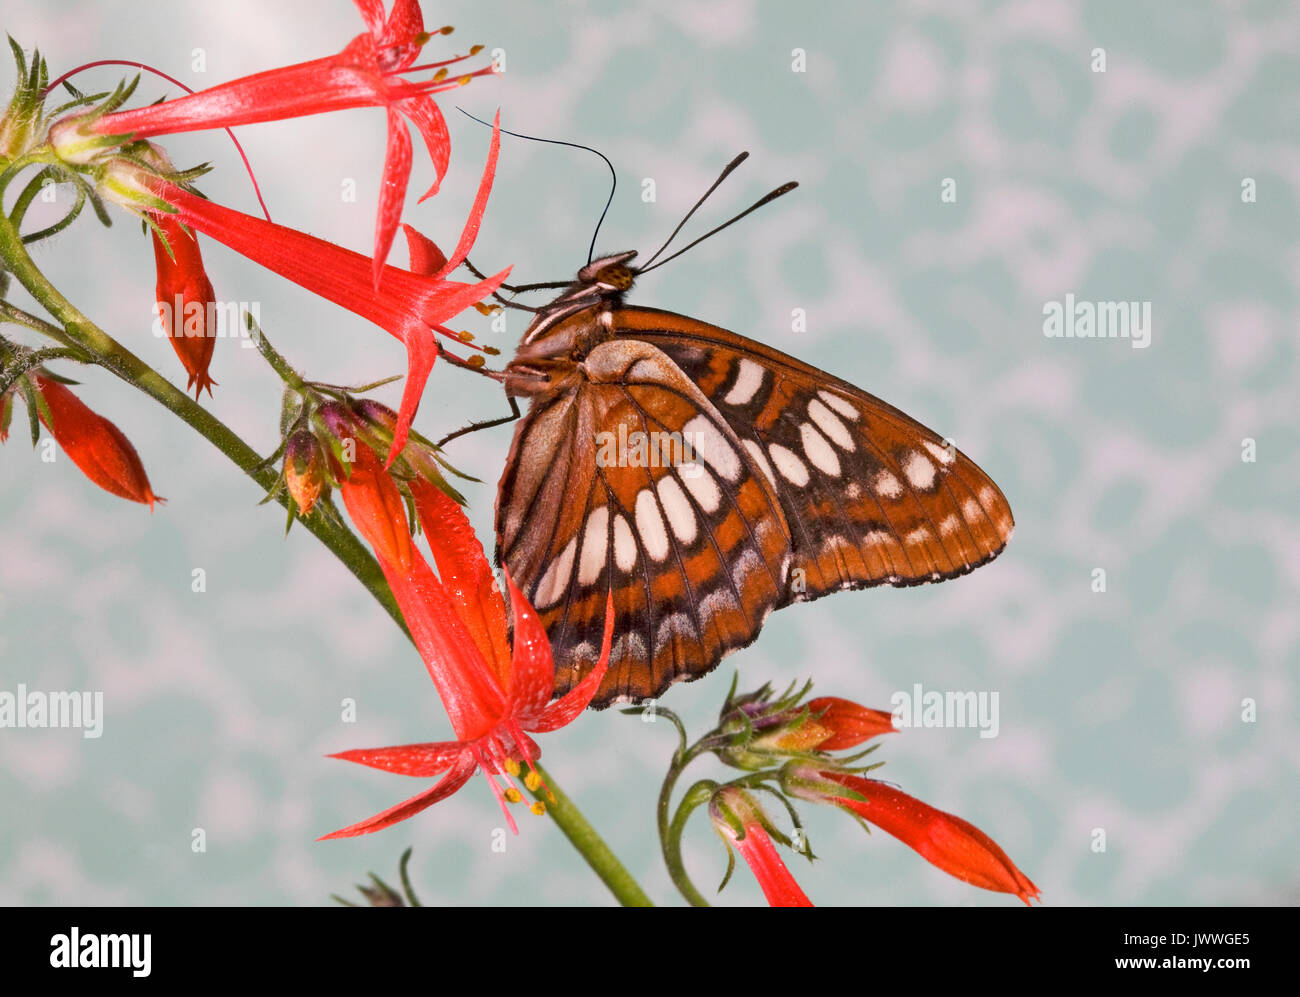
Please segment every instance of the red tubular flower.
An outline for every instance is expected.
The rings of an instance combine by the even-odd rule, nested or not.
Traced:
[[[358,441],[350,476],[338,486],[356,527],[372,546],[450,718],[457,740],[342,752],[334,757],[405,775],[443,778],[433,787],[380,814],[323,837],[336,838],[371,833],[406,819],[455,792],[481,767],[513,830],[515,826],[504,799],[519,797],[508,776],[518,773],[520,762],[532,764],[541,753],[528,734],[551,731],[570,723],[588,705],[606,671],[612,641],[613,613],[608,611],[601,656],[591,674],[562,698],[551,703],[555,670],[549,642],[535,611],[507,576],[514,626],[513,647],[508,640],[505,604],[483,552],[460,506],[433,486],[416,480],[412,485],[418,516],[435,554],[437,575],[411,540],[398,490],[373,450]]]
[[[156,300],[159,328],[168,338],[189,375],[187,388],[194,388],[196,400],[205,387],[210,394],[214,382],[207,372],[214,351],[217,330],[209,327],[209,321],[215,323],[215,293],[205,271],[196,235],[186,231],[175,215],[154,211],[150,216],[157,229],[152,232],[157,274]],[[159,234],[159,230],[166,236],[166,245]]]
[[[494,72],[491,66],[451,79],[445,69],[466,56],[418,67],[413,64],[431,33],[425,31],[418,0],[398,0],[386,19],[382,0],[355,0],[368,29],[336,55],[258,73],[159,104],[103,115],[92,124],[100,135],[132,135],[138,138],[277,120],[358,107],[381,106],[388,110],[387,148],[376,223],[371,279],[377,289],[403,206],[412,163],[412,142],[402,118],[409,120],[420,133],[436,171],[436,180],[421,200],[436,193],[449,161],[449,138],[445,121],[431,95],[462,85],[473,77]],[[408,80],[403,74],[416,69],[442,69],[424,81]]]
[[[415,268],[409,271],[385,265],[383,285],[376,291],[371,279],[370,260],[361,255],[305,233],[227,208],[159,180],[145,180],[158,195],[176,208],[175,218],[291,281],[382,327],[407,346],[408,370],[389,462],[402,450],[438,349],[435,332],[461,340],[442,324],[496,290],[509,274],[509,268],[481,282],[469,284],[444,279],[466,259],[478,231],[495,172],[499,143],[499,129],[494,127],[487,163],[473,207],[454,254],[447,260],[429,241],[409,226],[405,226]]]
[[[39,412],[40,419],[63,449],[86,477],[105,490],[119,497],[149,505],[151,511],[154,503],[164,501],[153,493],[137,451],[121,431],[110,421],[94,412],[64,385],[34,373],[28,375],[32,385],[44,400],[48,413]]]
[[[749,794],[734,787],[725,787],[716,793],[709,803],[709,815],[717,832],[729,846],[734,846],[753,872],[770,906],[777,907],[814,907],[779,856],[765,825],[766,819],[761,809]]]
[[[1013,894],[1029,905],[1031,899],[1039,898],[1039,889],[1016,866],[990,837],[965,820],[930,806],[885,783],[834,770],[811,771],[806,767],[792,779],[784,779],[793,795],[841,806],[902,841],[940,869],[959,879],[985,889]],[[836,786],[848,789],[848,793],[838,793]]]

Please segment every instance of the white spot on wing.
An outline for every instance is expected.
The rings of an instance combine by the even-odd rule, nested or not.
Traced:
[[[576,534],[564,548],[560,555],[551,563],[543,575],[538,587],[535,602],[536,608],[541,609],[549,607],[557,603],[566,590],[571,575],[576,549],[577,539]]]
[[[956,515],[949,515],[939,522],[939,527],[940,533],[945,536],[950,535],[957,531],[960,525],[960,521]]]
[[[856,407],[846,399],[827,390],[818,390],[817,395],[823,402],[842,416],[851,420],[857,420],[860,414]]]
[[[762,386],[764,377],[764,369],[758,364],[742,357],[739,361],[737,377],[734,384],[723,400],[726,404],[740,406],[750,402]]]
[[[673,533],[682,544],[689,544],[695,539],[697,531],[695,511],[675,478],[668,476],[659,481],[658,490],[664,510]]]
[[[583,535],[582,551],[578,574],[578,583],[583,586],[590,586],[596,581],[607,562],[608,507],[602,505],[589,515]]]
[[[829,442],[810,423],[806,422],[801,425],[801,440],[805,454],[815,467],[831,477],[838,477],[841,471],[839,459]]]
[[[636,541],[630,526],[624,516],[620,514],[615,517],[613,534],[615,562],[621,571],[628,572],[635,566],[638,552]]]
[[[712,513],[718,509],[721,499],[721,492],[718,485],[703,464],[696,464],[693,469],[693,473],[686,473],[686,468],[682,467],[683,477],[687,488],[705,512]]]
[[[844,424],[819,399],[814,399],[809,402],[808,411],[810,417],[822,431],[843,450],[850,452],[856,448],[852,435]]]
[[[946,466],[952,464],[955,458],[953,452],[947,447],[926,440],[922,443],[930,453],[937,460],[941,466]]]
[[[682,431],[684,442],[688,445],[726,480],[735,481],[740,475],[742,467],[741,459],[735,450],[709,418],[701,414],[687,422]]]
[[[774,472],[760,446],[753,440],[746,439],[741,442],[747,452],[774,487],[776,484]]]
[[[913,451],[907,458],[903,465],[903,471],[909,482],[913,487],[923,490],[928,490],[934,486],[936,470],[932,462],[918,451]]]
[[[647,488],[642,490],[637,497],[635,507],[635,514],[637,530],[649,556],[656,561],[663,561],[669,552],[669,538],[653,491]]]
[[[901,483],[892,473],[882,470],[875,477],[872,484],[872,488],[877,494],[890,499],[897,499],[902,495],[903,491]]]
[[[782,476],[796,486],[803,487],[809,482],[810,476],[807,468],[797,456],[790,450],[778,444],[770,444],[768,449],[773,463]]]

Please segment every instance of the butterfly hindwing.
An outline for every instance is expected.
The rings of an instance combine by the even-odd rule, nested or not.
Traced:
[[[518,428],[497,503],[498,555],[538,611],[550,637],[557,667],[557,692],[570,688],[594,663],[601,639],[606,595],[612,589],[617,617],[609,672],[592,705],[655,696],[675,680],[699,676],[714,667],[725,653],[752,642],[766,617],[786,597],[791,559],[790,532],[773,484],[711,401],[662,351],[646,343],[616,339],[594,348],[583,362],[584,377],[571,389],[535,404]]]
[[[948,442],[892,406],[843,381],[756,342],[684,316],[645,308],[625,307],[614,312],[614,332],[654,345],[668,355],[716,406],[780,498],[792,537],[793,559],[788,587],[779,605],[815,598],[836,590],[882,584],[909,585],[955,577],[991,560],[1005,547],[1014,526],[1011,511],[1001,491],[980,468]]]

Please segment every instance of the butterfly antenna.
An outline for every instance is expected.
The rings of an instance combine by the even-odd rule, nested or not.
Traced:
[[[689,243],[688,245],[653,265],[640,268],[636,273],[640,275],[657,268],[678,257],[699,243],[728,227],[764,205],[795,189],[798,185],[798,181],[791,181],[784,184],[765,195],[744,211]]]
[[[649,266],[668,246],[689,220],[695,212],[733,171],[750,155],[745,150],[729,163],[715,181],[704,194],[686,214],[664,243],[637,272],[644,272]]]
[[[572,142],[526,135],[501,128],[501,133],[522,139],[550,144],[555,144],[584,150],[599,156],[609,168],[611,175],[611,190],[594,232],[589,250],[588,264],[592,261],[598,234],[612,203],[616,189],[616,171],[611,161],[602,153],[591,147]],[[493,127],[491,123],[478,118],[458,106],[457,110],[473,120],[488,127]]]

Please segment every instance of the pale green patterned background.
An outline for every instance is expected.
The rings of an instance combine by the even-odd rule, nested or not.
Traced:
[[[727,160],[744,148],[754,155],[702,213],[697,232],[790,177],[801,189],[641,282],[634,299],[743,331],[853,380],[954,438],[1002,484],[1019,521],[1015,540],[996,564],[944,586],[845,594],[774,615],[758,644],[664,701],[701,730],[737,667],[746,684],[813,676],[821,690],[884,706],[895,688],[998,690],[1002,734],[983,741],[971,730],[913,730],[887,739],[885,776],[993,834],[1055,904],[1293,904],[1300,890],[1296,668],[1300,638],[1299,459],[1300,8],[1285,2],[770,3],[684,1],[648,4],[466,2],[426,7],[429,23],[455,23],[453,41],[505,49],[506,74],[449,95],[453,169],[441,195],[406,218],[443,243],[454,241],[480,172],[488,134],[450,109],[454,101],[522,132],[595,144],[618,165],[620,186],[600,247],[653,249]],[[64,457],[45,465],[17,435],[0,453],[0,688],[102,689],[108,715],[99,741],[68,731],[0,730],[0,903],[316,904],[415,845],[414,875],[428,903],[608,903],[608,895],[547,821],[526,817],[503,855],[489,847],[502,818],[481,778],[416,820],[363,840],[315,843],[313,838],[405,799],[417,783],[323,758],[327,751],[445,737],[449,726],[419,660],[369,597],[303,530],[282,540],[282,517],[214,451],[150,401],[89,370],[82,395],[132,436],[166,505],[153,514],[93,489]],[[50,2],[7,6],[3,27],[62,69],[108,56],[148,61],[198,86],[338,50],[361,26],[347,0],[283,3]],[[383,112],[364,110],[241,130],[276,219],[366,251],[382,152]],[[567,277],[581,264],[607,185],[603,166],[587,153],[508,140],[475,260],[532,281]],[[653,839],[653,797],[673,740],[670,729],[606,711],[543,740],[547,762],[658,901],[673,900]],[[219,296],[260,302],[267,334],[312,377],[359,382],[401,371],[404,353],[392,338],[208,243],[206,256]],[[805,810],[819,862],[793,866],[819,904],[1014,904],[949,879],[883,833],[868,837],[840,814]],[[149,331],[153,256],[138,228],[122,217],[109,233],[85,220],[39,258],[82,307],[171,377],[180,367]],[[278,384],[254,352],[219,343],[214,411],[265,451],[273,447]],[[1044,338],[1041,307],[1065,295],[1153,302],[1153,345]],[[439,368],[416,424],[431,436],[502,407],[486,381]],[[229,143],[213,133],[165,141],[176,162],[214,161],[206,192],[248,211],[254,204]],[[469,471],[495,482],[510,439],[501,429],[457,445],[454,454]],[[702,822],[689,831],[688,862],[709,887],[723,871],[722,847]],[[488,536],[494,487],[471,487],[474,523]],[[743,873],[720,902],[762,900]],[[344,697],[358,700],[358,723],[339,722]],[[807,309],[808,332],[790,332],[791,308]],[[940,203],[942,178],[957,179],[958,202]],[[207,853],[190,852],[192,828],[207,830]],[[1242,203],[1242,178],[1256,179],[1258,203]],[[1089,590],[1094,567],[1107,570],[1108,592]],[[1242,699],[1258,701],[1258,722],[1241,722]],[[339,198],[346,177],[358,179],[358,203]],[[207,593],[190,592],[193,568],[207,571]],[[807,73],[791,72],[792,49],[807,50]],[[640,201],[644,177],[656,179],[658,202]],[[1257,440],[1257,462],[1240,460],[1244,437]],[[1109,835],[1104,855],[1089,848],[1095,827]],[[1090,70],[1093,48],[1106,49],[1106,73]],[[192,49],[205,49],[206,73],[191,71]],[[173,91],[146,79],[146,99]]]

